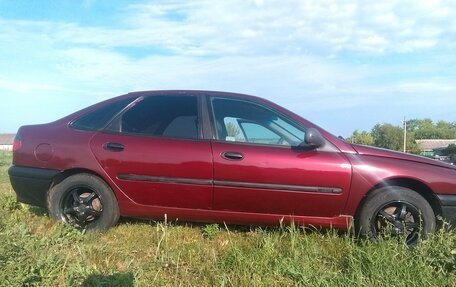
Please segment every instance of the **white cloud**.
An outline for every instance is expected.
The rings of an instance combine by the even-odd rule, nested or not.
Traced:
[[[456,83],[450,81],[455,79],[428,79],[428,80],[417,82],[404,82],[398,85],[398,90],[408,93],[418,94],[446,93],[451,93],[451,97],[455,97],[456,93]]]
[[[316,46],[324,51],[405,52],[433,47],[438,42],[442,44],[454,43],[453,27],[456,25],[455,2],[425,1],[338,1],[334,0],[312,1],[266,1],[254,2],[241,0],[227,1],[200,0],[187,2],[177,1],[154,1],[149,4],[131,5],[125,12],[124,25],[120,28],[96,27],[87,27],[72,23],[29,22],[23,21],[2,21],[2,32],[12,32],[7,28],[33,30],[57,43],[99,46],[99,47],[160,46],[175,53],[187,55],[264,54],[286,53],[290,51],[304,51]]]
[[[65,94],[83,98],[78,105],[134,90],[155,89],[210,89],[243,92],[267,97],[299,112],[311,105],[317,111],[337,111],[381,105],[388,101],[393,105],[403,100],[410,102],[417,94],[423,97],[426,92],[447,99],[455,92],[455,86],[446,82],[456,82],[455,75],[456,57],[454,53],[456,28],[456,1],[354,1],[318,0],[312,1],[270,1],[266,0],[248,1],[239,0],[225,1],[198,0],[194,1],[155,1],[127,6],[123,11],[123,20],[119,23],[94,26],[68,22],[13,20],[0,19],[0,91],[7,91],[32,97],[34,93]],[[389,54],[398,57],[433,51],[437,48],[439,54],[430,59],[416,60],[412,67],[407,63],[369,63],[370,59],[387,59]],[[95,5],[92,1],[85,1],[88,10]],[[436,78],[434,73],[444,73],[443,78]],[[143,51],[135,55],[136,50]]]

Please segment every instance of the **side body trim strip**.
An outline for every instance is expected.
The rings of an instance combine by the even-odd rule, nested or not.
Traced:
[[[207,185],[212,185],[213,181],[209,179],[197,179],[185,178],[163,177],[151,176],[147,175],[125,174],[118,174],[117,178],[122,180],[145,181],[153,182],[174,183],[184,184]]]
[[[214,183],[215,186],[220,186],[239,187],[248,188],[269,189],[289,191],[301,191],[308,192],[327,193],[331,193],[338,194],[342,192],[342,189],[338,188],[326,187],[310,186],[290,185],[277,184],[259,183],[240,182],[230,181],[221,181],[215,180]]]
[[[211,185],[223,187],[237,187],[248,188],[265,189],[287,191],[294,191],[311,192],[333,194],[338,194],[342,193],[342,188],[325,187],[311,186],[289,185],[279,184],[257,183],[242,182],[201,179],[184,178],[164,177],[151,176],[147,175],[125,174],[120,174],[116,177],[121,180],[146,181],[153,182],[174,183],[183,184],[206,185]]]

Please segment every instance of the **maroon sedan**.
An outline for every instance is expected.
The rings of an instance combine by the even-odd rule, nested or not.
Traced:
[[[359,233],[375,237],[387,230],[393,234],[404,236],[408,243],[415,242],[419,236],[436,231],[439,216],[454,223],[456,219],[456,167],[421,157],[370,147],[350,144],[291,112],[264,99],[240,94],[204,91],[154,91],[132,93],[105,101],[48,124],[20,127],[14,143],[13,165],[8,172],[19,202],[46,207],[53,218],[89,230],[105,230],[115,224],[120,216],[170,219],[264,225],[294,222],[300,224],[347,229],[353,220]]]

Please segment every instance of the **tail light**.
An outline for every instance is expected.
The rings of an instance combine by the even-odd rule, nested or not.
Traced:
[[[13,146],[13,152],[14,152],[18,151],[21,147],[22,146],[22,142],[19,132],[18,132],[15,137],[14,139]]]

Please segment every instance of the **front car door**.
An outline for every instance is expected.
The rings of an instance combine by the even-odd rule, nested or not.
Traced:
[[[188,95],[152,95],[141,98],[125,111],[116,117],[104,131],[96,134],[90,144],[94,154],[105,171],[118,187],[131,199],[141,205],[202,209],[210,209],[212,202],[212,159],[210,142],[202,139],[202,133],[200,115],[200,96]]]
[[[351,178],[351,167],[344,155],[328,141],[322,148],[312,149],[299,147],[304,138],[306,127],[293,121],[269,107],[248,100],[215,96],[209,99],[215,138],[212,142],[212,147],[214,166],[214,190],[213,209],[219,210],[288,215],[296,215],[329,217],[340,215],[348,196]]]

